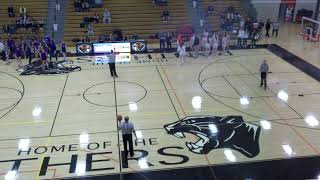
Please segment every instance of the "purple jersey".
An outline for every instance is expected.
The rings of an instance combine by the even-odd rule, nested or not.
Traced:
[[[43,61],[47,60],[47,55],[45,51],[41,51],[41,58]]]
[[[15,54],[17,57],[21,57],[23,53],[22,52],[22,51],[20,47],[17,47],[15,53]]]

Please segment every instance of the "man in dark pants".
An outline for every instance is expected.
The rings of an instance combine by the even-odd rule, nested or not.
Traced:
[[[114,51],[112,50],[111,49],[111,54],[108,55],[109,61],[108,65],[109,63],[109,65],[111,76],[113,77],[115,77],[113,76],[118,77],[115,67],[116,62],[115,57]]]
[[[167,48],[167,52],[171,52],[172,48],[172,41],[173,37],[172,33],[168,32],[167,36],[166,37]]]
[[[165,34],[163,32],[159,32],[158,37],[160,41],[160,52],[163,52],[165,48]]]
[[[125,156],[126,158],[128,155],[128,149],[127,145],[129,144],[129,150],[131,158],[133,155],[134,157],[133,146],[132,133],[134,134],[137,139],[136,133],[134,127],[134,126],[130,121],[129,123],[129,118],[127,115],[125,118],[125,122],[122,122],[119,126],[120,130],[121,128],[123,142],[124,146]]]
[[[264,60],[260,67],[259,72],[260,70],[261,76],[261,82],[260,87],[262,87],[264,83],[264,88],[265,90],[267,86],[267,76],[269,69],[269,67],[266,60]]]

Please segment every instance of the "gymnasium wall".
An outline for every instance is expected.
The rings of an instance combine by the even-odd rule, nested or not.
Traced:
[[[295,19],[298,9],[299,10],[303,8],[306,9],[314,11],[312,12],[315,13],[316,3],[317,5],[317,0],[296,0],[296,5],[295,9],[294,18]]]
[[[259,20],[266,21],[268,18],[274,21],[278,19],[279,10],[280,6],[281,0],[252,0],[252,3],[256,9],[258,14],[257,19]]]

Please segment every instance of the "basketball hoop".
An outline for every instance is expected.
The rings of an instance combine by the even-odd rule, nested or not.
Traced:
[[[302,19],[301,26],[300,34],[304,40],[309,40],[315,42],[320,41],[320,22],[307,17],[303,17]]]

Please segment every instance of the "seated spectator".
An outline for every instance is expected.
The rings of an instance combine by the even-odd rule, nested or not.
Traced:
[[[212,16],[214,11],[214,9],[212,5],[209,5],[208,8],[207,12],[208,10],[208,16]]]
[[[170,16],[169,12],[167,8],[166,7],[162,14],[163,21],[165,22],[169,21],[170,17]]]
[[[8,16],[11,17],[15,17],[14,9],[11,4],[8,8]]]
[[[82,10],[85,11],[89,11],[90,7],[89,3],[85,0],[82,2]]]
[[[97,22],[95,23],[99,23],[99,18],[100,20],[99,13],[98,15],[97,11],[93,17],[93,20]]]
[[[82,5],[81,0],[75,0],[74,3],[74,7],[76,12],[78,12],[82,11]]]
[[[27,13],[27,9],[24,7],[20,7],[20,16],[25,16]]]
[[[107,23],[110,24],[112,19],[111,18],[111,13],[106,10],[108,9],[105,9],[105,11],[103,15],[103,23]]]

